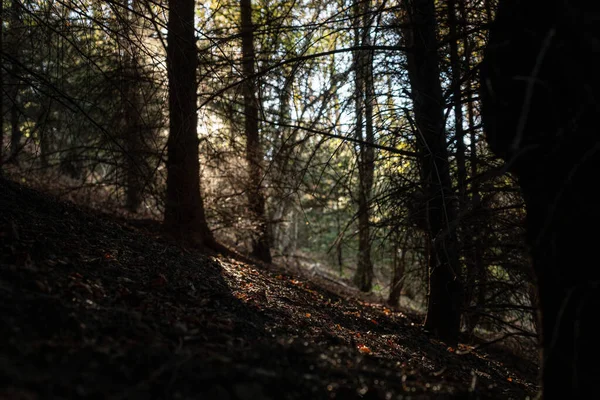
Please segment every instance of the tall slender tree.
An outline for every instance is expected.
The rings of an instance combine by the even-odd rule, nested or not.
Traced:
[[[260,141],[259,122],[259,111],[255,73],[254,26],[252,20],[252,0],[240,0],[241,37],[242,41],[242,70],[244,78],[242,85],[244,108],[246,144],[246,158],[248,166],[248,182],[247,193],[250,213],[257,226],[257,233],[252,244],[252,255],[265,262],[270,263],[272,259],[271,255],[268,224],[265,208],[265,200],[262,189],[263,175],[263,153]]]
[[[15,163],[18,163],[18,154],[21,149],[21,142],[22,134],[20,124],[20,116],[19,101],[21,85],[19,76],[21,72],[19,62],[21,45],[20,40],[23,33],[22,19],[22,6],[21,2],[17,0],[11,1],[10,16],[10,27],[9,31],[10,41],[10,55],[12,59],[10,73],[11,79],[10,102],[11,100],[10,113],[11,134],[10,147],[10,160]]]
[[[391,278],[389,295],[387,301],[388,305],[395,308],[399,307],[402,290],[405,277],[406,265],[406,257],[409,238],[408,232],[403,232],[400,234],[396,233],[394,236],[392,271],[392,278]]]
[[[125,149],[124,159],[126,180],[126,195],[125,206],[129,211],[136,212],[142,204],[144,181],[144,165],[143,149],[144,143],[144,122],[142,116],[144,106],[140,87],[142,76],[141,72],[139,44],[135,42],[141,33],[141,23],[142,7],[139,0],[126,0],[123,8],[125,12],[124,24],[126,33],[122,38],[123,64],[123,89],[122,87],[124,137]]]
[[[3,161],[4,139],[4,102],[5,98],[4,93],[4,75],[3,66],[5,62],[3,58],[4,46],[4,1],[0,0],[0,175],[2,172]]]
[[[358,192],[358,227],[359,243],[356,272],[353,278],[354,284],[362,291],[367,292],[371,290],[374,273],[371,255],[370,220],[370,203],[373,184],[375,157],[373,145],[374,141],[373,123],[374,83],[372,74],[373,60],[373,51],[360,49],[355,52],[355,95],[356,137],[359,141],[358,168],[359,185]],[[353,5],[355,45],[367,48],[370,44],[370,27],[372,23],[372,16],[370,8],[371,0],[356,0]]]
[[[462,300],[462,286],[460,282],[460,268],[455,225],[456,212],[452,201],[453,195],[444,118],[444,105],[440,76],[438,46],[436,35],[437,25],[434,0],[404,0],[408,23],[403,31],[409,50],[406,55],[408,72],[414,109],[418,150],[422,155],[420,160],[421,182],[426,195],[426,219],[431,250],[428,258],[429,280],[428,307],[425,323],[425,327],[441,339],[454,344],[458,338]]]
[[[183,239],[191,240],[200,245],[213,246],[215,241],[206,221],[203,201],[200,190],[198,138],[197,131],[197,104],[196,81],[197,53],[194,22],[195,0],[169,0],[169,7],[167,47],[167,63],[169,87],[169,126],[167,170],[167,193],[164,222],[170,231]]]
[[[462,246],[466,264],[464,301],[466,309],[472,306],[474,301],[477,307],[485,306],[487,275],[483,257],[483,240],[484,235],[481,218],[472,218],[466,229],[471,230],[463,241]],[[466,104],[466,112],[470,137],[469,151],[470,175],[473,178],[478,175],[479,155],[478,146],[480,134],[476,128],[475,117],[475,107],[473,96],[469,95]],[[462,36],[464,56],[464,71],[470,71],[472,67],[472,40],[463,28]],[[472,179],[470,188],[470,201],[471,210],[481,207],[480,180]],[[480,319],[481,313],[473,312],[466,318],[465,329],[468,334],[472,334]],[[459,14],[462,20],[466,20],[468,15],[464,2],[459,2]],[[470,77],[465,83],[465,92],[471,94],[475,78]]]

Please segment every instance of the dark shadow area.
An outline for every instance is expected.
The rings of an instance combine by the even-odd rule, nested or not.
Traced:
[[[0,280],[1,328],[0,382],[9,398],[37,394],[43,398],[175,398],[211,390],[205,379],[214,381],[225,353],[244,352],[263,332],[264,318],[233,297],[218,264],[210,258],[151,237],[134,228],[121,225],[73,205],[59,202],[50,197],[5,180],[0,180]],[[246,343],[235,343],[234,337],[243,337]],[[194,371],[194,379],[186,370]]]
[[[161,238],[153,227],[126,225],[5,180],[0,180],[0,342],[0,398],[53,399],[79,398],[140,399],[331,399],[470,398],[522,398],[535,392],[535,372],[521,373],[482,352],[459,355],[458,351],[425,335],[416,320],[381,306],[348,299],[290,275],[275,266],[269,270],[220,255],[214,257],[177,246]]]

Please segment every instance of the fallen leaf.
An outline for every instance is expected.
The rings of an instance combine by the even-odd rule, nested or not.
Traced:
[[[358,348],[359,352],[365,354],[371,354],[371,351],[367,346],[363,345],[359,345]]]

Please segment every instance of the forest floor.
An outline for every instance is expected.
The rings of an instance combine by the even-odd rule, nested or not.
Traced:
[[[462,345],[454,349],[428,336],[420,327],[421,316],[388,309],[382,305],[350,297],[297,276],[283,266],[264,266],[221,255],[207,255],[172,244],[151,227],[137,227],[0,179],[0,399],[221,399],[225,400],[312,399],[524,398],[535,395],[537,367],[527,361],[509,362],[512,358]]]

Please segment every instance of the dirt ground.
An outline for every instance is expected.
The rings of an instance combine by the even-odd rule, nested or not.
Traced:
[[[510,358],[463,345],[453,349],[429,337],[420,326],[421,316],[393,310],[335,290],[334,286],[294,276],[285,266],[265,266],[218,254],[208,255],[178,246],[162,237],[158,225],[134,226],[0,179],[0,399],[237,399],[360,399],[481,398],[522,399],[535,395],[537,367],[527,361],[509,362]]]

